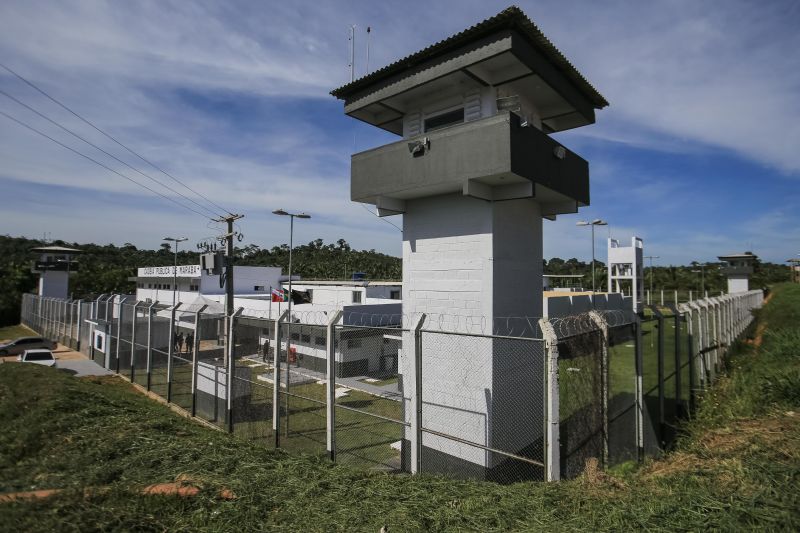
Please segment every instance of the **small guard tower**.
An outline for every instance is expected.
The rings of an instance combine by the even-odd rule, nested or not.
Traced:
[[[542,222],[589,204],[589,163],[552,138],[548,134],[595,123],[595,111],[609,104],[516,6],[331,92],[344,102],[345,114],[402,137],[399,141],[351,156],[351,200],[375,205],[380,216],[403,214],[403,328],[414,328],[409,318],[425,312],[431,325],[456,321],[485,324],[484,333],[503,334],[504,317],[542,317]],[[512,353],[514,344],[494,338],[463,337],[457,342],[443,342],[441,337],[422,349],[422,427],[490,447],[523,453],[542,444],[541,404],[537,406],[544,355]],[[426,436],[422,441],[423,471],[444,470],[493,479],[503,476],[502,456],[449,439]],[[407,419],[416,399],[408,356],[401,365],[406,393],[405,411]],[[404,457],[415,470],[415,442],[407,455],[410,434],[404,442]],[[403,354],[413,354],[413,333],[403,336]]]
[[[753,266],[758,257],[749,251],[738,254],[732,254],[724,256],[718,256],[718,259],[726,263],[720,270],[723,274],[727,276],[729,294],[749,291],[749,277],[753,272]]]
[[[631,246],[622,246],[617,239],[608,238],[608,291],[633,297],[634,312],[639,312],[642,308],[644,300],[643,248],[643,242],[641,238],[633,236],[631,240]]]
[[[69,280],[70,274],[78,270],[78,264],[75,260],[76,255],[82,253],[82,250],[58,246],[46,246],[31,249],[34,253],[38,254],[38,259],[34,262],[31,271],[40,274],[38,295],[43,297],[67,299],[69,295]]]
[[[786,260],[789,264],[790,272],[790,280],[796,283],[800,283],[800,259],[796,258]]]

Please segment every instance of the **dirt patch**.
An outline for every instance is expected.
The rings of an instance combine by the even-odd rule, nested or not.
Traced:
[[[787,412],[780,416],[751,420],[740,420],[726,427],[708,431],[697,440],[698,452],[678,451],[659,461],[655,461],[643,471],[644,477],[658,477],[681,473],[718,471],[722,473],[741,468],[741,457],[753,447],[768,448],[788,458],[797,458],[799,452],[795,436],[800,430],[800,418],[792,412]]]
[[[193,497],[199,494],[202,489],[202,484],[185,475],[179,475],[174,482],[160,483],[149,485],[140,490],[140,494],[185,497]],[[0,504],[13,502],[45,499],[56,496],[68,489],[45,489],[34,491],[24,491],[0,494]],[[84,496],[88,497],[109,491],[111,487],[105,486],[103,487],[92,487],[84,489]],[[236,499],[236,495],[229,489],[223,488],[216,492],[219,499],[228,500]]]
[[[757,348],[760,347],[763,341],[763,335],[765,331],[767,326],[766,321],[761,320],[757,326],[754,338],[749,343]],[[770,301],[774,294],[774,292],[770,292],[764,300],[763,305],[766,305]]]

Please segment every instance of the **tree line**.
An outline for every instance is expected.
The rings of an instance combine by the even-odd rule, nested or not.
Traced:
[[[72,243],[59,240],[49,242],[21,237],[0,236],[0,325],[18,324],[22,293],[35,292],[39,275],[30,271],[36,257],[30,249],[47,245],[74,247],[84,251],[78,257],[79,269],[71,275],[70,291],[73,298],[89,298],[104,293],[117,293],[128,294],[135,292],[135,282],[131,278],[136,275],[136,269],[145,266],[171,266],[175,257],[169,244],[164,242],[158,250],[140,249],[128,242],[120,246]],[[367,280],[400,280],[402,276],[402,262],[400,258],[370,250],[355,250],[343,239],[327,244],[320,238],[303,245],[295,246],[292,255],[292,272],[306,279],[351,279],[353,273],[363,273]],[[700,266],[696,263],[688,266],[658,266],[645,269],[645,287],[649,286],[651,273],[654,290],[700,290],[701,280]],[[277,266],[288,272],[289,246],[284,244],[267,249],[252,244],[235,248],[235,264],[253,266]],[[587,288],[591,287],[591,263],[572,259],[552,258],[543,262],[544,272],[550,274],[577,274],[582,276],[577,284]],[[762,287],[790,279],[787,266],[765,262],[757,262],[750,287]],[[726,282],[719,270],[721,263],[709,263],[704,267],[705,287],[711,294],[726,289]],[[596,260],[595,267],[596,286],[598,290],[606,290],[606,264]],[[178,264],[199,264],[199,252],[181,249],[178,254]]]

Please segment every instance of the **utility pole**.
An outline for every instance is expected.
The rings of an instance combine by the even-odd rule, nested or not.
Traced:
[[[233,225],[235,221],[244,217],[244,215],[234,214],[230,214],[219,219],[215,219],[216,222],[227,222],[227,233],[224,235],[226,243],[225,260],[225,287],[226,291],[225,306],[225,331],[224,336],[226,340],[225,344],[224,359],[227,368],[229,350],[230,346],[230,326],[229,321],[234,312],[234,275],[233,271],[234,263],[234,237],[236,236]]]

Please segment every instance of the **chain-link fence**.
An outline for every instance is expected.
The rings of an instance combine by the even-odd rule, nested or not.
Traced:
[[[421,470],[428,472],[444,473],[454,477],[486,479],[505,483],[522,480],[544,479],[545,397],[544,345],[541,339],[517,337],[452,333],[422,330],[419,344],[421,349],[422,433]]]
[[[337,462],[358,465],[370,469],[390,471],[408,471],[408,464],[403,462],[403,449],[408,450],[408,442],[404,441],[407,424],[404,418],[404,385],[400,367],[401,359],[401,347],[404,331],[399,327],[372,327],[352,325],[336,325],[333,331],[334,338],[333,348],[334,356],[331,384],[334,406],[334,449]]]
[[[637,441],[636,437],[637,419],[637,403],[636,322],[608,327],[608,391],[607,396],[608,438],[608,465],[612,466],[637,458]]]
[[[491,322],[393,315],[365,315],[337,312],[272,317],[241,309],[226,318],[220,305],[171,306],[107,294],[90,301],[68,301],[24,295],[21,322],[46,336],[75,347],[100,364],[194,416],[242,438],[267,446],[320,456],[368,469],[395,472],[427,472],[501,482],[576,477],[591,460],[604,467],[662,452],[673,441],[681,418],[690,415],[699,397],[723,368],[730,345],[743,334],[764,297],[759,290],[672,305],[648,307],[642,315],[599,310],[573,317],[540,320],[508,318]]]

